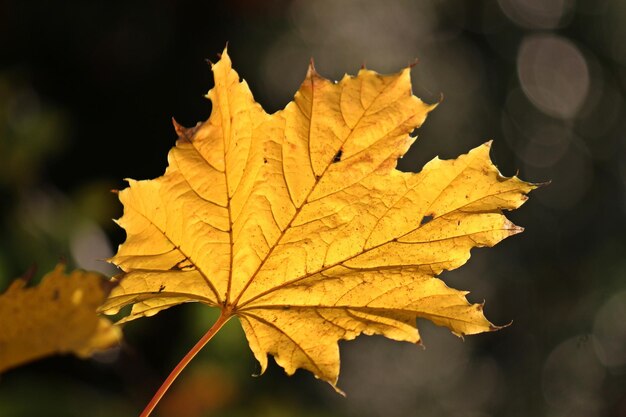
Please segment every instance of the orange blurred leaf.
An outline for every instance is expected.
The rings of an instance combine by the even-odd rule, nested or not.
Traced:
[[[0,372],[49,355],[67,353],[72,353],[81,357],[87,357],[97,351],[116,345],[121,340],[121,330],[106,319],[98,317],[96,311],[109,293],[110,286],[103,276],[97,273],[77,270],[65,275],[65,265],[59,264],[52,272],[48,273],[37,287],[26,287],[26,279],[16,279],[0,297]]]

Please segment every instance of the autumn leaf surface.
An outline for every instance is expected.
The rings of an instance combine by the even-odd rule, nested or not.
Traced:
[[[179,139],[168,155],[169,165],[164,175],[154,180],[129,181],[130,186],[118,194],[125,210],[119,222],[128,235],[112,262],[124,270],[120,285],[113,290],[103,310],[110,314],[129,304],[134,304],[125,321],[153,314],[183,302],[199,302],[222,309],[222,317],[238,316],[254,354],[264,371],[270,353],[289,375],[303,367],[335,387],[339,372],[338,339],[353,339],[360,334],[380,334],[399,341],[420,342],[415,318],[425,318],[461,336],[495,329],[483,315],[481,305],[467,303],[466,292],[449,288],[437,275],[465,264],[473,247],[491,246],[522,230],[507,220],[501,212],[519,207],[534,186],[515,178],[503,178],[489,159],[489,142],[454,160],[433,159],[418,174],[396,171],[396,164],[415,139],[408,134],[421,125],[432,107],[411,94],[409,68],[391,76],[364,69],[335,83],[319,76],[312,65],[295,98],[285,109],[269,116],[255,101],[246,81],[240,81],[225,50],[219,62],[212,66],[216,86],[207,94],[214,107],[208,120],[188,130],[177,125]]]
[[[78,270],[66,275],[64,265],[58,265],[52,272],[48,273],[37,287],[26,287],[26,279],[16,279],[0,297],[0,372],[49,355],[65,353],[72,353],[81,357],[87,357],[96,351],[102,350],[117,344],[121,338],[121,330],[105,318],[98,317],[96,311],[105,299],[110,289],[109,283],[100,274]]]

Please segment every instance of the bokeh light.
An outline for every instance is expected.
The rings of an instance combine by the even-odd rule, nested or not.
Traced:
[[[75,231],[70,238],[70,251],[78,267],[88,270],[92,270],[100,272],[108,276],[112,276],[117,272],[116,268],[106,262],[107,259],[113,256],[113,251],[110,243],[104,231],[95,222],[86,221],[78,225]]]
[[[598,360],[593,349],[594,342],[592,336],[586,335],[579,335],[564,341],[553,349],[546,361],[542,377],[542,384],[544,396],[548,405],[549,415],[559,416],[590,417],[603,415],[603,409],[601,397],[602,386],[605,375],[605,369]]]
[[[531,29],[553,29],[567,24],[571,18],[574,4],[574,0],[497,0],[503,12],[515,23],[523,27]]]
[[[612,372],[626,372],[626,291],[615,294],[603,304],[596,314],[594,322],[593,330],[596,352],[601,362]]]
[[[590,82],[589,77],[589,72],[585,58],[579,50],[571,41],[554,35],[530,35],[523,40],[519,50],[517,61],[518,72],[521,86],[528,98],[540,109],[549,115],[564,118],[571,118],[575,116],[587,97]]]

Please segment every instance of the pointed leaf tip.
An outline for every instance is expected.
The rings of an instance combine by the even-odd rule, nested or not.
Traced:
[[[23,284],[28,285],[32,280],[36,273],[38,269],[37,265],[36,264],[32,264],[18,279],[20,279],[25,283]]]
[[[181,137],[185,136],[185,132],[187,129],[187,128],[183,126],[176,121],[174,117],[171,118],[175,131],[179,137]]]

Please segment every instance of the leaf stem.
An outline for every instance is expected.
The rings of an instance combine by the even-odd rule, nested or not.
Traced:
[[[182,371],[202,348],[206,345],[221,328],[233,315],[228,312],[222,311],[217,320],[205,334],[181,360],[171,372],[156,392],[139,417],[148,417],[152,412],[161,399],[175,380]]]

